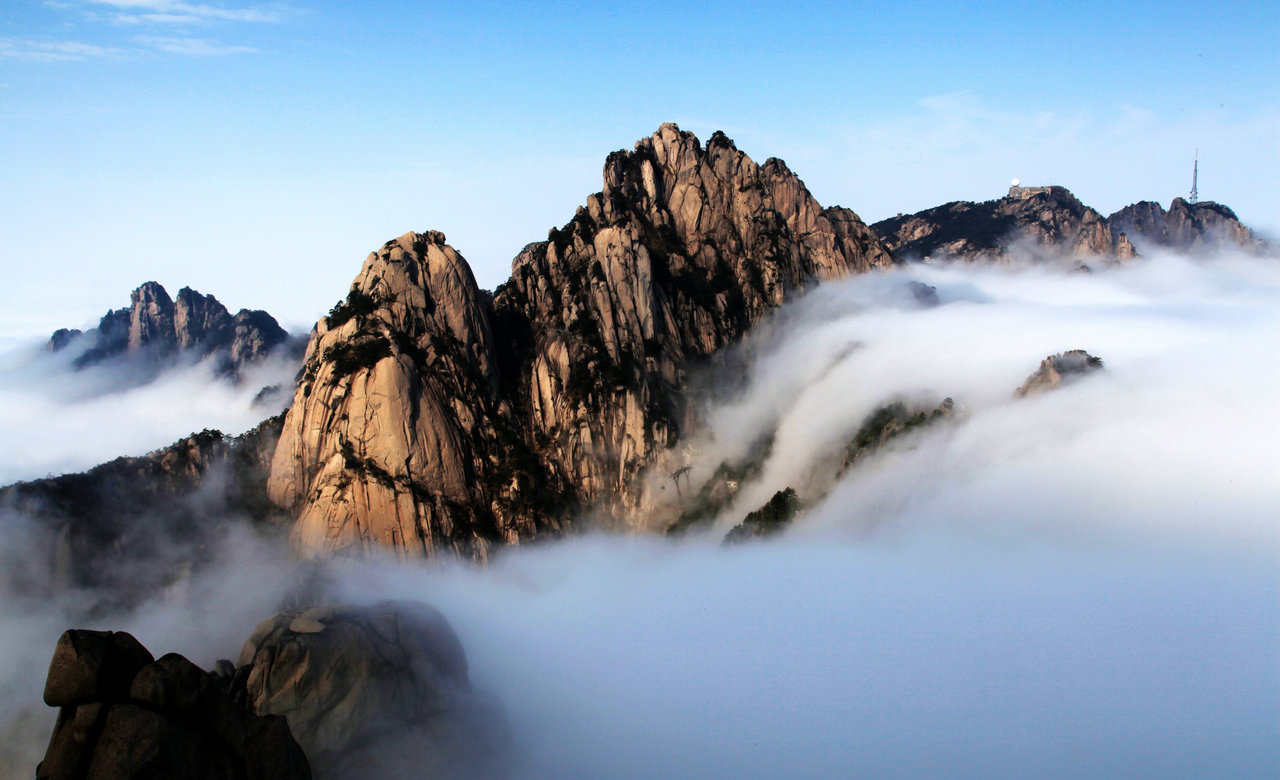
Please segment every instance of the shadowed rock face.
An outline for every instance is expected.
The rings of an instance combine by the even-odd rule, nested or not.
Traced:
[[[153,360],[171,359],[178,353],[217,358],[221,371],[233,375],[289,342],[289,336],[268,313],[260,311],[241,310],[233,317],[217,299],[184,287],[174,301],[157,282],[147,282],[131,293],[130,307],[109,312],[103,316],[97,328],[83,334],[77,330],[60,329],[51,336],[46,348],[53,353],[66,348],[82,338],[91,339],[91,344],[75,361],[74,366],[81,368],[118,356],[140,357]]]
[[[792,295],[819,281],[893,264],[881,242],[850,210],[820,207],[797,178],[777,159],[758,166],[719,132],[703,146],[693,135],[666,124],[630,152],[615,152],[605,162],[603,191],[590,196],[568,224],[525,248],[513,262],[512,277],[491,296],[478,290],[468,266],[439,233],[406,234],[368,257],[347,299],[317,324],[308,348],[303,375],[273,462],[269,495],[298,516],[296,536],[305,551],[385,545],[428,556],[442,546],[483,559],[491,545],[563,532],[570,516],[587,505],[616,522],[633,522],[649,499],[638,475],[676,443],[691,422],[684,395],[687,368],[733,342]]]
[[[1204,202],[1192,204],[1181,198],[1174,198],[1168,211],[1155,202],[1144,201],[1127,206],[1109,217],[1108,222],[1116,229],[1125,231],[1137,238],[1156,245],[1186,252],[1195,252],[1228,247],[1238,247],[1251,250],[1262,249],[1262,243],[1247,227],[1240,222],[1232,210],[1218,203]]]
[[[896,256],[904,258],[954,258],[975,261],[997,261],[1005,259],[1014,245],[1043,259],[1081,259],[1095,257],[1129,258],[1135,255],[1133,246],[1122,232],[1115,230],[1101,214],[1083,204],[1064,187],[1046,187],[1033,189],[1029,195],[1008,197],[979,203],[957,201],[911,215],[895,217],[875,223],[872,227]]]
[[[268,469],[284,417],[279,414],[240,436],[225,436],[217,431],[205,430],[144,456],[119,458],[85,472],[18,483],[0,488],[0,512],[29,518],[34,537],[20,559],[0,558],[0,581],[10,593],[57,592],[69,588],[91,588],[100,602],[127,605],[155,595],[156,591],[180,579],[212,558],[228,529],[227,517],[244,517],[264,531],[292,522],[264,496]]]
[[[381,602],[369,607],[334,605],[282,612],[259,625],[242,650],[232,692],[257,714],[285,716],[319,780],[407,777],[488,778],[506,776],[511,757],[510,733],[500,704],[471,689],[464,650],[445,618],[425,603]]]
[[[1008,197],[980,203],[957,201],[911,215],[900,216],[875,223],[872,227],[896,257],[996,261],[1006,258],[1013,247],[1044,260],[1101,258],[1123,260],[1138,255],[1132,239],[1142,244],[1189,252],[1234,246],[1256,251],[1264,248],[1262,243],[1225,205],[1209,202],[1190,204],[1176,197],[1167,212],[1157,203],[1146,201],[1132,204],[1106,218],[1083,204],[1063,187],[1012,188]]]
[[[48,749],[36,772],[37,780],[126,780],[130,778],[193,778],[263,780],[310,780],[309,764],[282,717],[257,716],[234,702],[228,693],[231,679],[201,670],[181,655],[169,654],[157,660],[129,634],[122,632],[71,630],[63,633],[55,649],[44,693],[46,704],[61,708]]]

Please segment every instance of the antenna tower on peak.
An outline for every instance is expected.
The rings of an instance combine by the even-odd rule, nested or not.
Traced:
[[[1196,150],[1195,161],[1193,167],[1193,181],[1188,202],[1195,205],[1198,201],[1198,149]]]

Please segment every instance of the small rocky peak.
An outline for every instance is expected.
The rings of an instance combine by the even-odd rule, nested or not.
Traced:
[[[219,326],[218,333],[228,329],[231,334],[228,350],[228,357],[233,366],[239,367],[262,360],[274,350],[289,341],[289,335],[270,314],[264,311],[242,309],[224,325]]]
[[[1140,242],[1183,252],[1195,253],[1223,248],[1241,248],[1251,252],[1265,250],[1265,244],[1248,227],[1241,223],[1233,211],[1225,205],[1208,201],[1193,204],[1178,196],[1173,200],[1167,211],[1156,202],[1143,201],[1127,206],[1108,217],[1108,222],[1117,230],[1125,231]]]
[[[1083,350],[1073,350],[1046,357],[1039,366],[1014,393],[1015,399],[1051,390],[1103,369],[1104,365],[1101,359],[1093,356]]]
[[[1115,257],[1119,260],[1126,260],[1138,257],[1138,252],[1126,233],[1120,232],[1116,237],[1116,244]]]
[[[163,287],[152,280],[134,290],[131,295],[130,320],[128,346],[129,351],[138,351],[144,348],[151,348],[162,354],[172,350],[177,342],[174,327],[174,303]]]
[[[495,390],[497,381],[496,366],[493,360],[493,339],[487,304],[465,259],[447,243],[443,232],[432,230],[421,233],[410,232],[388,242],[378,251],[369,256],[361,273],[353,282],[347,304],[335,308],[325,320],[326,330],[342,326],[355,333],[369,325],[412,340],[429,353],[451,352],[451,360],[463,362],[480,376],[487,391]]]
[[[64,349],[82,335],[82,331],[78,329],[69,329],[64,328],[54,331],[46,344],[46,350],[52,353],[58,352]]]
[[[177,344],[180,348],[189,349],[201,344],[209,334],[220,333],[231,325],[231,316],[225,307],[213,295],[202,295],[188,287],[183,287],[178,293],[174,306],[174,327]]]

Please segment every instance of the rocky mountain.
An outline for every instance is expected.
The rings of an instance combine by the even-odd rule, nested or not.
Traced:
[[[664,459],[694,421],[686,396],[689,370],[740,337],[790,297],[820,281],[894,264],[890,254],[872,231],[849,209],[821,207],[784,163],[773,158],[759,166],[719,132],[703,144],[669,124],[605,161],[603,185],[566,225],[524,249],[513,262],[511,278],[490,295],[478,289],[466,261],[436,232],[405,234],[369,256],[347,295],[313,330],[302,376],[272,463],[269,496],[297,518],[296,539],[310,552],[384,545],[422,556],[444,547],[483,559],[490,546],[560,532],[585,507],[607,522],[636,524],[652,498],[645,470]]]
[[[1023,187],[1013,186],[1006,197],[979,203],[956,201],[911,215],[902,215],[875,223],[872,228],[897,257],[924,259],[959,258],[974,261],[996,261],[1005,259],[1014,245],[1045,259],[1077,259],[1107,257],[1122,259],[1134,257],[1135,251],[1127,236],[1115,230],[1099,212],[1086,206],[1063,187]]]
[[[14,484],[0,489],[0,512],[24,519],[31,540],[21,560],[3,560],[4,585],[9,593],[57,592],[75,588],[95,588],[96,602],[89,608],[136,603],[183,578],[205,562],[216,559],[220,540],[232,519],[247,520],[263,529],[286,529],[290,519],[265,499],[268,468],[284,418],[279,414],[240,436],[224,436],[220,431],[206,430],[142,457],[122,457],[84,472]]]
[[[1156,202],[1144,201],[1129,205],[1107,218],[1114,229],[1126,231],[1143,244],[1150,244],[1185,252],[1195,252],[1226,247],[1237,247],[1253,250],[1262,249],[1262,242],[1248,227],[1241,223],[1232,210],[1224,205],[1212,202],[1191,203],[1181,198],[1175,198],[1167,211]]]
[[[150,281],[132,291],[129,307],[110,311],[101,318],[98,327],[86,333],[69,329],[55,330],[47,344],[48,351],[57,352],[87,340],[83,353],[74,358],[74,367],[83,368],[121,355],[161,362],[181,354],[216,360],[222,373],[235,376],[246,366],[259,361],[273,351],[292,347],[288,333],[267,312],[242,309],[233,316],[213,295],[203,295],[187,287],[181,288],[175,301],[158,282]]]

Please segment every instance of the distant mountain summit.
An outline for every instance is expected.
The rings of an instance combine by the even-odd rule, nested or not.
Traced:
[[[1136,256],[1143,247],[1161,247],[1184,252],[1229,246],[1257,249],[1262,244],[1228,207],[1213,203],[1190,204],[1178,197],[1167,212],[1155,202],[1135,203],[1108,217],[1085,205],[1065,188],[1057,186],[1029,187],[1013,185],[1005,197],[983,202],[956,201],[910,215],[901,215],[872,224],[872,228],[898,258],[930,260],[1001,261],[1015,252],[1044,261],[1125,260]]]
[[[290,346],[289,334],[265,311],[242,309],[233,316],[214,296],[201,294],[188,287],[182,288],[174,301],[160,284],[150,280],[131,292],[129,307],[110,311],[101,318],[98,327],[83,334],[79,330],[61,329],[52,334],[47,344],[48,351],[56,352],[88,342],[72,364],[77,368],[84,368],[116,357],[125,356],[160,362],[184,355],[216,359],[221,373],[235,376],[246,366],[260,361],[275,350]]]
[[[1013,186],[1006,197],[979,203],[956,201],[911,215],[899,216],[875,223],[872,228],[897,257],[916,259],[960,259],[974,261],[997,261],[1006,258],[1014,245],[1043,259],[1105,257],[1127,258],[1135,256],[1135,250],[1126,236],[1113,230],[1101,213],[1083,204],[1064,187],[1025,187]]]

